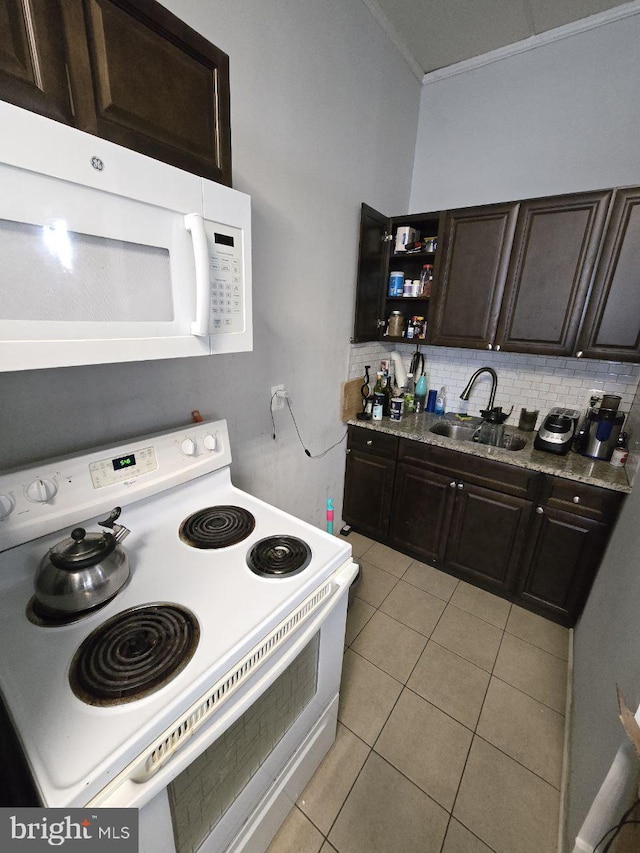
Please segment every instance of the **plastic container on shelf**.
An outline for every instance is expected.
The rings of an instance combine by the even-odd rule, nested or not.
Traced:
[[[389,277],[388,291],[387,293],[388,297],[395,297],[403,295],[404,277],[404,273],[401,271],[391,271]]]

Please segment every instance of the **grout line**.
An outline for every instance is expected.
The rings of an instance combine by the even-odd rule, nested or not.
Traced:
[[[487,739],[487,738],[476,732],[473,737],[476,737],[495,749],[503,755],[511,760],[535,776],[559,794],[560,792],[560,788],[547,780],[538,773],[523,763],[518,759],[508,753],[503,749]]]
[[[509,609],[504,628],[499,627],[474,613],[465,610],[451,603],[451,599],[460,582],[459,578],[449,600],[445,600],[405,580],[405,582],[444,603],[444,607],[429,635],[423,634],[380,609],[396,586],[398,581],[403,580],[404,576],[411,566],[407,567],[403,575],[399,577],[372,563],[370,564],[394,578],[396,582],[382,600],[379,605],[375,606],[361,598],[361,601],[373,608],[373,611],[352,642],[352,644],[376,613],[380,612],[389,618],[393,619],[401,625],[408,628],[426,639],[425,644],[410,672],[407,679],[403,682],[380,667],[364,655],[357,652],[350,646],[348,647],[352,652],[401,685],[401,689],[374,740],[374,745],[369,747],[369,752],[360,770],[346,795],[326,836],[322,833],[325,840],[329,843],[328,836],[335,824],[362,771],[369,760],[373,752],[398,772],[412,784],[448,813],[448,819],[440,849],[440,853],[442,853],[457,801],[472,747],[476,737],[482,740],[548,785],[552,789],[561,793],[558,788],[512,756],[477,733],[478,725],[481,718],[492,677],[499,680],[551,711],[562,717],[562,714],[524,691],[495,676],[494,673],[498,658],[507,633],[523,643],[547,654],[553,659],[563,661],[563,659],[507,630],[506,626],[514,604],[509,601]],[[407,685],[429,643],[432,642],[464,661],[474,666],[483,672],[488,672],[473,662],[431,639],[449,604],[456,609],[466,613],[495,628],[501,632],[500,642],[491,669],[488,673],[489,677],[475,725],[472,729],[454,718],[449,713],[421,695]],[[451,808],[450,813],[429,794],[379,753],[375,749],[381,735],[402,695],[404,690],[408,690],[421,699],[434,707],[467,730],[472,732],[472,736]],[[491,849],[484,840],[475,835],[459,818],[454,818],[484,844]],[[368,746],[358,734],[354,732],[340,719],[340,723]],[[363,559],[364,555],[357,559]],[[431,567],[439,571],[437,567]]]
[[[490,625],[500,631],[505,632],[505,627],[498,626],[474,612],[465,609],[459,606],[451,601],[449,601],[448,605],[455,608],[455,609],[470,615],[486,624]],[[507,599],[500,599],[503,600]]]
[[[473,746],[474,739],[477,735],[477,728],[481,718],[494,669],[504,640],[505,631],[503,629],[501,639],[497,650],[484,694],[477,720],[473,731],[473,735],[458,784],[451,811],[452,816],[457,802],[460,790],[467,766],[470,753]],[[509,614],[512,611],[510,606]]]
[[[551,656],[561,661],[566,664],[568,663],[568,659],[549,651],[541,646],[526,639],[517,634],[512,631],[510,631],[505,628],[505,632],[519,640],[528,644],[540,650],[545,652]],[[556,622],[552,624],[557,624]],[[566,630],[571,630],[570,628]]]
[[[525,696],[541,705],[546,709],[551,711],[564,719],[566,715],[536,697],[516,686],[494,674],[491,677],[515,690]]]

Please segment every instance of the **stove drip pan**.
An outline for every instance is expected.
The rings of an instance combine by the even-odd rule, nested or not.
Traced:
[[[107,620],[88,636],[79,647],[71,663],[69,679],[73,694],[89,705],[106,706],[128,703],[153,693],[175,677],[186,665],[193,655],[198,643],[200,631],[196,617],[186,609],[173,604],[157,603],[128,609]]]
[[[221,505],[202,509],[187,517],[180,526],[179,535],[182,541],[193,547],[201,549],[217,549],[237,544],[249,536],[255,528],[255,518],[249,511],[241,507],[230,505]]]
[[[256,543],[250,551],[247,557],[247,564],[254,573],[263,577],[275,578],[295,575],[302,571],[309,565],[312,556],[310,547],[302,540],[292,536],[279,535],[265,538]]]

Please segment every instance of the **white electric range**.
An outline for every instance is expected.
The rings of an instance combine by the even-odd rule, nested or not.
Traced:
[[[348,590],[357,573],[350,545],[232,486],[230,475],[231,456],[226,422],[221,420],[143,437],[0,475],[0,690],[43,806],[127,806],[141,808],[141,850],[180,851],[263,850],[334,739]],[[104,606],[64,625],[30,612],[35,572],[47,551],[80,524],[90,532],[115,505],[122,507],[121,522],[132,531],[124,544],[132,571],[129,582]],[[128,665],[137,670],[137,643],[142,657],[174,631],[186,634],[184,660],[157,683],[155,671],[140,698],[127,692]],[[115,618],[123,620],[96,654],[98,676],[78,690],[77,655],[80,646],[91,648],[100,628]],[[187,783],[197,771],[204,815],[200,826],[186,816],[194,796]],[[124,655],[123,688],[101,682],[112,677],[111,661]],[[186,623],[173,628],[175,613]],[[229,768],[221,770],[221,754]]]

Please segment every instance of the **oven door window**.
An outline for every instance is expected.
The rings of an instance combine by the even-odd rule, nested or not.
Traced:
[[[313,699],[317,691],[320,632],[314,637],[289,666],[248,710],[216,741],[168,786],[168,791],[177,853],[186,853],[197,849],[261,767],[275,747]]]

